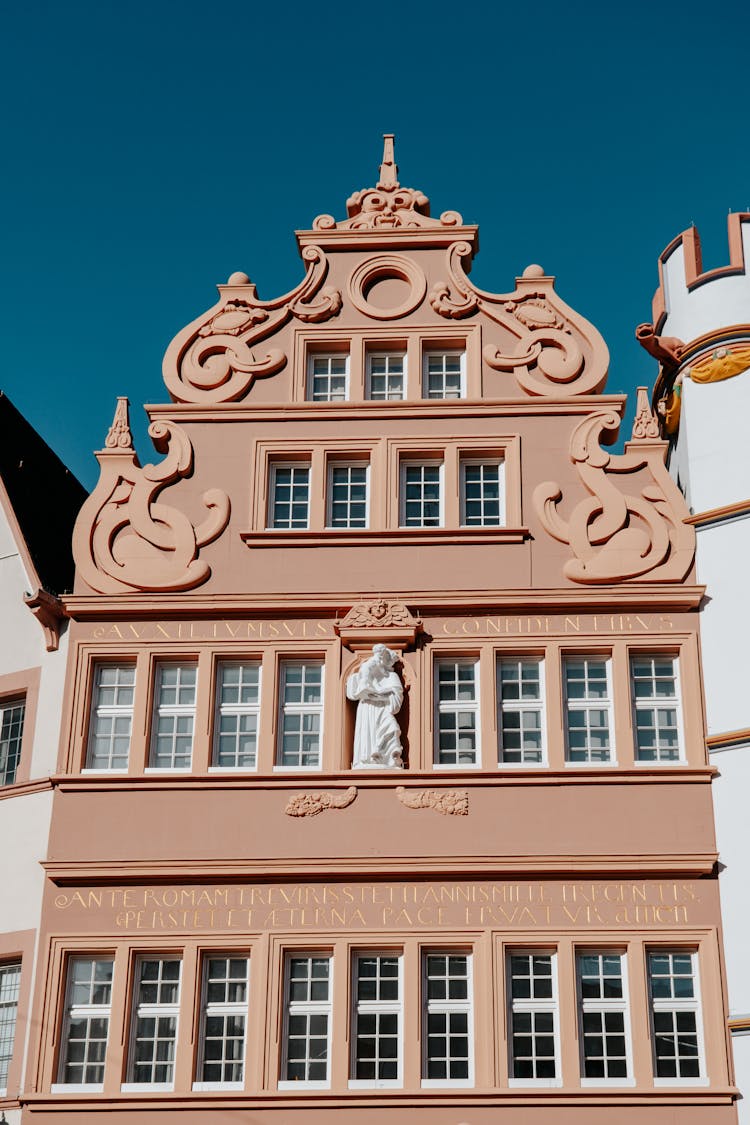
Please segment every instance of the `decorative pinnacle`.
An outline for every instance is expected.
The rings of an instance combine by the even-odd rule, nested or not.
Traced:
[[[398,168],[395,162],[394,141],[394,134],[383,134],[384,144],[383,158],[380,168],[379,180],[377,186],[378,188],[389,189],[397,188],[400,186],[398,180]]]
[[[132,437],[129,425],[129,403],[127,397],[118,397],[117,404],[112,424],[105,439],[105,449],[132,450]]]

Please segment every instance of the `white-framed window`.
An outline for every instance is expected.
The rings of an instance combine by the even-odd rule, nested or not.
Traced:
[[[510,1085],[560,1085],[559,1019],[557,995],[556,954],[550,951],[532,950],[510,951],[507,956],[507,985],[509,1000],[509,1021]]]
[[[63,1089],[82,1088],[101,1091],[103,1087],[105,1062],[110,1020],[114,963],[112,958],[100,957],[72,957],[68,960],[65,1007],[57,1084]]]
[[[374,401],[384,401],[403,400],[406,395],[406,355],[402,352],[372,352],[367,354],[367,398]]]
[[[577,953],[577,975],[582,1085],[619,1084],[627,1084],[631,1072],[626,963],[624,955],[617,952],[582,951]]]
[[[210,954],[204,957],[202,968],[202,1004],[197,1076],[193,1089],[239,1089],[243,1088],[246,1030],[248,1007],[248,957]]]
[[[435,668],[435,764],[439,766],[478,766],[480,761],[479,704],[478,660],[469,658],[437,660]]]
[[[0,701],[0,785],[9,785],[15,782],[20,759],[25,715],[25,698],[15,698]]]
[[[331,402],[346,401],[348,397],[348,371],[349,359],[348,355],[341,353],[328,354],[314,354],[308,357],[308,399],[317,402]]]
[[[350,1087],[396,1087],[402,1085],[403,1031],[403,1005],[402,958],[400,954],[394,953],[358,953],[354,955],[352,988],[353,1022],[351,1073]]]
[[[671,654],[631,654],[630,661],[631,685],[636,743],[636,759],[641,762],[666,762],[677,761],[681,759],[680,716],[677,659]]]
[[[323,710],[323,664],[319,661],[283,661],[280,671],[280,707],[277,767],[296,769],[320,769]]]
[[[148,955],[137,958],[133,1020],[130,1046],[129,1079],[122,1089],[149,1087],[169,1088],[173,1086],[178,1023],[182,961],[176,958],[157,959]]]
[[[457,399],[464,398],[466,394],[465,384],[466,358],[464,351],[455,349],[439,350],[430,349],[423,353],[423,399]]]
[[[8,1075],[14,1049],[21,975],[21,962],[9,962],[0,964],[0,1096],[6,1095],[8,1084]]]
[[[94,673],[93,694],[86,764],[87,769],[98,771],[127,771],[132,727],[135,684],[135,664],[131,662],[120,664],[100,663],[95,666]]]
[[[369,518],[369,466],[368,462],[345,463],[334,461],[328,467],[328,504],[327,527],[350,529],[368,527]]]
[[[467,527],[497,527],[505,524],[505,504],[504,463],[501,459],[487,460],[461,459],[460,468],[461,525]]]
[[[216,715],[212,766],[216,768],[254,770],[257,763],[257,740],[260,704],[261,668],[260,661],[235,662],[231,661],[220,661],[217,667],[216,698]]]
[[[472,972],[472,958],[468,952],[436,950],[423,953],[423,1041],[422,1086],[429,1087],[470,1086],[473,1082]]]
[[[606,656],[576,655],[565,657],[563,664],[566,719],[566,739],[567,761],[572,764],[597,764],[613,762],[611,660]]]
[[[546,740],[544,676],[544,663],[539,657],[500,657],[497,663],[498,733],[499,739],[499,763],[511,765],[538,765],[544,763],[546,756]]]
[[[421,461],[404,461],[401,465],[400,493],[401,497],[401,515],[400,522],[402,527],[439,527],[443,525],[443,462],[436,460]]]
[[[654,949],[648,953],[648,967],[655,1083],[659,1085],[700,1082],[704,1075],[697,964],[697,953],[685,950]]]
[[[310,497],[310,465],[302,462],[272,463],[271,468],[270,495],[268,524],[271,529],[290,530],[308,529],[309,525]]]
[[[314,1088],[324,1088],[330,1085],[330,1049],[332,1006],[333,962],[330,956],[322,954],[295,954],[287,955],[285,967],[285,984],[286,1004],[280,1089],[301,1085]]]
[[[195,663],[180,664],[171,662],[157,664],[156,671],[153,726],[149,767],[153,769],[180,770],[189,770],[191,766],[196,700],[197,667]]]

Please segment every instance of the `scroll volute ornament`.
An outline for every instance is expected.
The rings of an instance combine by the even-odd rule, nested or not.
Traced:
[[[493,294],[479,289],[470,282],[463,263],[471,260],[472,248],[468,242],[458,241],[448,249],[446,259],[448,281],[439,281],[432,288],[429,299],[434,311],[447,319],[460,319],[480,312],[500,326],[515,343],[507,349],[489,343],[483,350],[483,360],[494,370],[511,372],[517,383],[526,394],[550,398],[570,397],[599,393],[606,382],[609,356],[605,343],[595,328],[566,305],[554,292],[554,278],[546,276],[541,266],[531,265],[517,281],[515,292],[509,295]]]
[[[693,564],[696,537],[693,528],[683,522],[688,513],[682,496],[664,465],[666,442],[651,440],[626,443],[624,455],[611,455],[600,446],[601,437],[606,432],[612,442],[619,428],[619,417],[612,411],[600,411],[587,418],[576,427],[571,438],[570,457],[589,496],[577,502],[566,521],[557,510],[563,492],[555,481],[542,483],[534,490],[533,505],[546,531],[555,539],[571,546],[574,557],[564,564],[564,576],[577,583],[599,584],[639,579],[651,582],[681,582]],[[633,491],[626,491],[629,476]],[[644,484],[644,471],[651,481]]]
[[[244,274],[233,274],[227,285],[218,287],[222,298],[215,306],[181,331],[168,347],[163,363],[163,375],[166,386],[175,401],[209,405],[239,400],[248,393],[255,379],[273,375],[284,367],[287,361],[286,353],[278,348],[261,346],[265,340],[277,332],[291,317],[305,323],[322,322],[336,315],[343,305],[340,290],[323,285],[328,271],[328,258],[318,246],[307,246],[301,253],[307,267],[306,276],[296,288],[283,296],[267,301],[259,300],[255,287]]]
[[[78,573],[92,589],[108,595],[126,592],[184,590],[200,585],[211,575],[210,566],[198,557],[199,549],[219,536],[228,524],[230,509],[229,496],[217,489],[209,489],[201,498],[209,513],[197,527],[177,508],[155,501],[162,489],[191,474],[194,450],[184,430],[174,422],[153,422],[148,430],[157,450],[167,455],[161,464],[141,466],[133,448],[128,419],[128,400],[121,397],[103,449],[95,454],[100,465],[100,481],[81,509],[74,528],[73,549]]]

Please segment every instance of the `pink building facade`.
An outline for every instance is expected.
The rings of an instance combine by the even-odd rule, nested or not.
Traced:
[[[599,333],[556,295],[552,278],[532,265],[506,294],[480,292],[467,277],[479,233],[454,211],[432,218],[423,193],[400,187],[388,137],[377,186],[350,197],[345,220],[322,216],[297,235],[306,275],[294,292],[264,301],[243,273],[219,288],[219,302],[177,335],[163,362],[170,404],[147,407],[159,460],[139,465],[122,399],[100,453],[101,477],[75,527],[76,589],[64,603],[70,619],[67,704],[53,807],[40,938],[41,978],[33,999],[34,1062],[21,1119],[37,1123],[213,1120],[392,1123],[490,1125],[501,1106],[548,1125],[736,1122],[728,1037],[709,767],[699,669],[694,534],[644,394],[625,452],[611,454],[625,400],[604,394],[608,355]]]

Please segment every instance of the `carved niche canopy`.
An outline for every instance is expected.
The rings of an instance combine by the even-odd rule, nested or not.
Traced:
[[[587,584],[604,584],[638,579],[650,582],[682,582],[692,565],[695,551],[695,530],[683,521],[689,516],[682,496],[664,465],[666,443],[653,438],[627,443],[623,455],[610,455],[600,444],[602,434],[607,432],[611,443],[619,428],[619,418],[613,411],[600,411],[583,420],[572,433],[570,457],[589,496],[576,503],[565,520],[557,509],[563,497],[557,482],[544,482],[535,489],[532,503],[548,535],[571,546],[574,557],[564,564],[563,572],[570,581]]]
[[[218,537],[228,524],[230,509],[229,496],[217,489],[208,489],[201,498],[209,513],[200,525],[194,526],[184,513],[155,499],[162,490],[192,472],[193,448],[184,430],[174,422],[153,422],[148,429],[157,451],[167,454],[162,464],[141,466],[134,450],[129,426],[127,398],[120,398],[103,450],[95,453],[100,466],[100,481],[79,512],[73,535],[73,552],[79,574],[92,589],[106,594],[140,591],[184,590],[202,584],[211,574],[208,564],[198,558],[200,548]]]
[[[413,615],[404,603],[390,602],[383,599],[377,599],[369,602],[362,601],[355,604],[342,620],[334,626],[344,645],[353,651],[360,651],[370,649],[377,643],[381,643],[401,653],[408,645],[413,645],[417,635],[422,629],[422,621]]]

